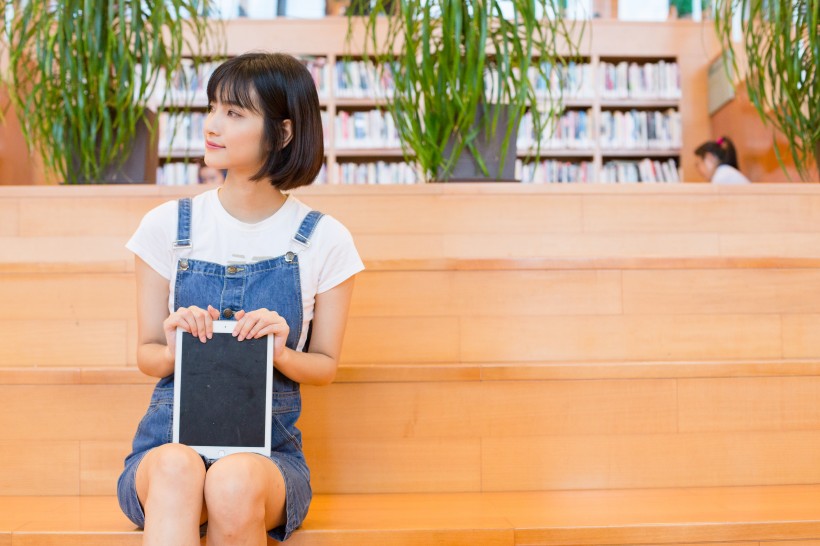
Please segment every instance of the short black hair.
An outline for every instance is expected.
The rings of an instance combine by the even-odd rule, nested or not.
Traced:
[[[216,102],[235,105],[262,115],[264,119],[264,146],[270,152],[261,169],[250,179],[255,180],[269,179],[272,185],[283,191],[311,184],[321,170],[324,156],[323,131],[318,95],[313,78],[305,66],[291,55],[276,53],[250,52],[230,59],[217,67],[208,81],[207,94],[209,104]],[[285,135],[282,122],[287,119],[291,120],[292,140],[284,147]]]

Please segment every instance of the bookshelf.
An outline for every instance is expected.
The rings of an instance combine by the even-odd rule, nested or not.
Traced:
[[[700,26],[685,22],[644,24],[592,21],[594,40],[590,45],[588,54],[574,61],[576,68],[582,75],[580,88],[565,88],[563,116],[586,121],[585,130],[576,134],[559,123],[560,137],[543,140],[539,165],[532,164],[532,140],[523,139],[517,150],[519,179],[530,173],[540,176],[555,173],[553,179],[587,182],[608,181],[626,165],[642,174],[648,160],[652,168],[672,161],[674,165],[673,179],[683,179],[688,157],[700,142],[709,138],[705,105],[693,107],[684,102],[684,97],[697,96],[701,85],[699,72],[707,66],[698,66],[684,48],[689,44],[703,42]],[[388,82],[380,81],[375,72],[356,57],[357,52],[345,51],[346,18],[329,18],[319,21],[230,21],[227,28],[228,54],[233,55],[252,49],[276,50],[293,54],[304,61],[313,74],[318,86],[325,130],[325,166],[318,183],[409,183],[419,179],[413,165],[407,165],[385,107]],[[602,138],[603,123],[638,127],[643,137],[624,145]],[[173,168],[187,158],[196,162],[202,155],[202,150],[180,144],[170,153],[160,153],[160,168]],[[663,81],[677,84],[632,91],[620,84],[638,76],[652,82],[661,81],[657,74],[668,74],[670,70],[676,75]],[[358,66],[353,70],[361,85],[351,86],[340,76],[352,67],[344,61],[349,52]],[[657,132],[659,115],[663,126],[673,120],[676,130],[665,129],[665,139],[649,138]],[[278,35],[283,47],[260,44],[258,37]],[[200,96],[192,105],[192,114],[205,113],[205,105]],[[641,31],[641,37],[633,41],[623,40],[623,35]],[[668,168],[659,168],[657,178],[668,176]],[[650,117],[654,127],[650,136],[648,126]],[[654,39],[655,47],[647,47],[647,42]],[[351,138],[358,130],[362,138]],[[619,84],[607,87],[608,80]]]

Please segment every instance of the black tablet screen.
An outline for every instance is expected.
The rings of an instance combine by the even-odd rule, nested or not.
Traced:
[[[182,378],[176,378],[180,383],[180,413],[179,442],[187,445],[241,447],[263,447],[265,443],[265,417],[269,409],[266,405],[267,338],[249,339],[239,342],[229,333],[214,333],[213,338],[202,343],[190,334],[182,335]]]

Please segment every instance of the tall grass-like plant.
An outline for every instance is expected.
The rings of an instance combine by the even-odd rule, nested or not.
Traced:
[[[192,55],[196,62],[203,52],[218,53],[222,39],[222,25],[210,18],[213,0],[0,0],[0,14],[6,14],[0,45],[7,48],[8,64],[0,75],[0,82],[9,87],[12,102],[29,146],[39,152],[47,169],[67,183],[92,183],[100,180],[103,173],[121,164],[140,124],[147,120],[147,106],[160,79],[164,78],[166,92],[159,102],[165,104],[173,75],[184,56]]]
[[[349,9],[348,46],[352,46],[359,26],[364,25],[363,57],[395,83],[395,93],[387,98],[387,106],[395,122],[406,157],[419,165],[427,179],[449,179],[456,161],[467,149],[486,177],[500,176],[488,171],[478,144],[478,140],[499,130],[505,133],[500,157],[504,157],[521,116],[527,111],[531,112],[535,134],[540,135],[551,128],[562,109],[562,90],[547,87],[545,96],[538,96],[533,74],[550,82],[550,72],[578,55],[585,23],[563,18],[564,1],[558,0],[352,0]],[[536,159],[540,154],[540,139],[537,140]],[[356,13],[369,14],[361,19]]]
[[[801,177],[805,179],[813,158],[820,174],[820,41],[820,0],[717,0],[715,4],[715,26],[726,52],[726,61],[735,74],[745,75],[746,86],[750,100],[764,121],[781,132],[787,139],[790,151]],[[733,40],[733,19],[740,18],[743,54],[739,55],[736,49],[738,45]],[[775,142],[774,148],[782,167],[784,163]]]

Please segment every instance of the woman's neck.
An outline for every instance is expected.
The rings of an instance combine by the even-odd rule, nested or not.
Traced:
[[[230,173],[224,184],[218,190],[218,197],[224,209],[232,216],[242,222],[251,224],[260,222],[276,213],[286,201],[287,197],[265,180],[256,181],[231,179]]]

